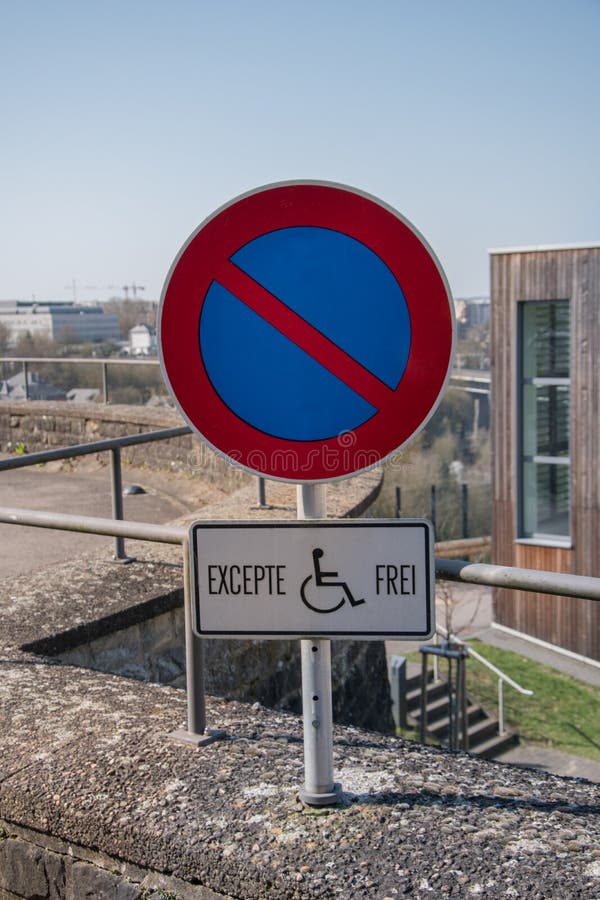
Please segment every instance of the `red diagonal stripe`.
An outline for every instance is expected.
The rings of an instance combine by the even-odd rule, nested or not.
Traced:
[[[215,280],[266,321],[378,410],[388,401],[393,391],[378,378],[257,282],[231,262],[225,260],[215,274]]]

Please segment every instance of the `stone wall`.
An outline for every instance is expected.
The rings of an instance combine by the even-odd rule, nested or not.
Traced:
[[[111,856],[29,829],[0,821],[0,900],[26,900],[114,900],[217,900],[226,896],[203,887],[190,885],[180,879],[128,863]]]
[[[266,706],[300,714],[302,709],[300,649],[298,641],[252,641],[204,640],[206,691],[228,698],[252,703],[257,701]],[[78,645],[59,654],[61,662],[182,688],[185,686],[184,610],[180,607]],[[332,696],[334,721],[340,724],[353,725],[387,733],[394,730],[383,642],[358,641],[332,641]]]
[[[0,452],[12,454],[16,452],[35,452],[110,438],[181,426],[185,424],[180,415],[173,409],[95,404],[75,404],[35,401],[20,402],[2,401],[0,405]],[[211,480],[229,479],[232,484],[241,484],[250,477],[217,455],[194,435],[190,434],[166,440],[122,448],[123,462],[200,475]]]

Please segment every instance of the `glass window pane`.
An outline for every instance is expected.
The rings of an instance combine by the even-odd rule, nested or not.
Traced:
[[[528,456],[541,455],[559,457],[569,456],[569,436],[570,390],[568,385],[551,385],[537,386],[526,383],[523,387],[522,417],[523,435],[523,455]]]
[[[527,302],[520,305],[521,421],[521,469],[519,506],[520,514],[520,537],[550,536],[569,537],[569,511],[570,466],[558,461],[569,458],[570,424],[570,384],[552,383],[567,380],[570,375],[570,311],[568,301]],[[535,457],[548,457],[547,463],[536,462]],[[540,384],[538,379],[544,379],[546,383]]]
[[[525,462],[523,468],[523,537],[532,537],[536,535],[569,536],[570,532],[569,514],[570,510],[569,484],[570,478],[570,469],[569,465],[553,464],[538,464],[531,462]]]
[[[524,378],[547,377],[563,378],[569,377],[570,361],[570,333],[569,302],[565,300],[558,301],[536,302],[524,303],[522,313],[522,352],[523,374]]]

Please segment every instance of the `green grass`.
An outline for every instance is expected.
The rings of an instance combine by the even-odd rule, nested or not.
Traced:
[[[534,691],[533,697],[523,696],[508,686],[504,686],[504,706],[506,727],[517,731],[525,742],[555,749],[573,755],[600,760],[600,689],[579,681],[552,668],[505,650],[472,640],[472,648],[523,687]],[[497,715],[497,677],[474,658],[467,661],[467,692],[491,714]]]
[[[600,760],[600,688],[579,681],[554,669],[512,652],[473,640],[468,643],[481,655],[524,688],[535,691],[532,696],[523,696],[506,684],[504,688],[504,705],[505,727],[518,733],[526,743],[552,748],[571,755]],[[472,657],[467,662],[467,692],[472,700],[481,704],[491,716],[497,716],[498,681],[496,676]],[[421,654],[416,651],[406,654],[407,661],[421,663]],[[440,658],[440,677],[446,679],[446,662]],[[412,734],[407,731],[404,736],[418,739],[418,731]]]

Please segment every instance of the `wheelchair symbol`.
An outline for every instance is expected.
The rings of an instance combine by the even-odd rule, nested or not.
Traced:
[[[309,575],[303,582],[300,589],[300,595],[303,603],[311,610],[318,613],[332,613],[340,609],[347,599],[352,607],[358,606],[364,603],[364,599],[355,599],[347,582],[340,580],[331,580],[340,578],[337,570],[328,572],[321,570],[320,560],[324,557],[324,551],[320,548],[316,548],[312,551],[314,574]],[[334,606],[320,606],[314,605],[316,601],[311,596],[312,603],[307,597],[307,588],[314,578],[314,588],[320,589],[325,588],[341,588],[343,592],[341,599]],[[320,595],[321,590],[315,592]]]

